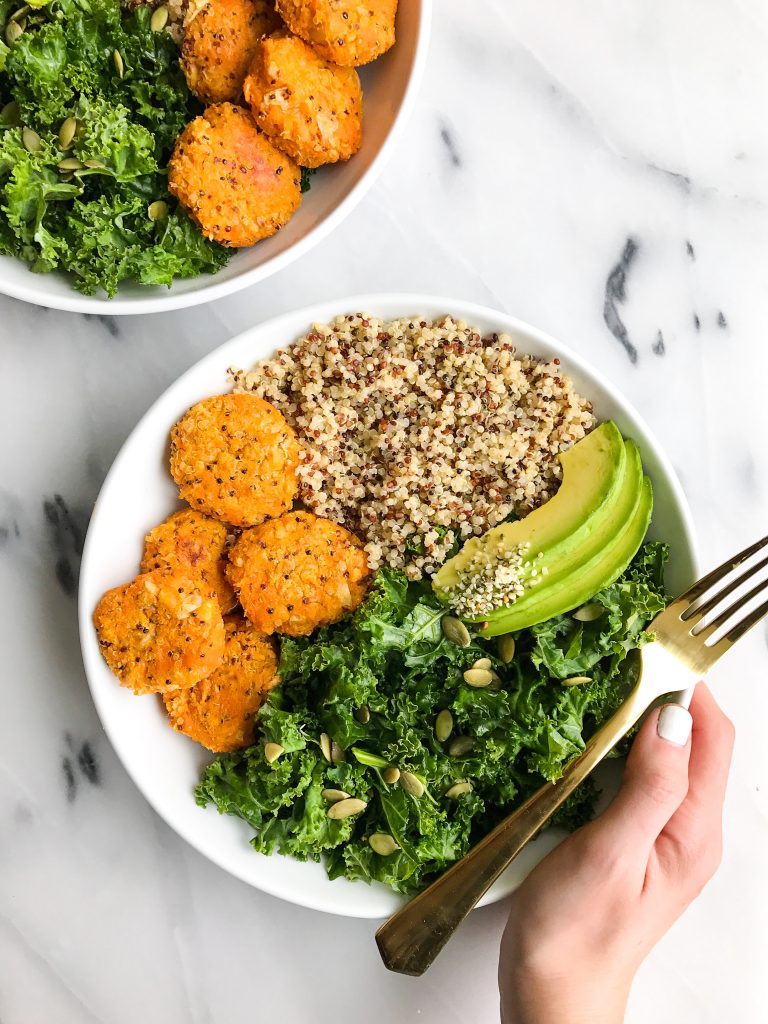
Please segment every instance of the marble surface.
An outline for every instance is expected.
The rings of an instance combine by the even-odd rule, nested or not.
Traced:
[[[498,1019],[495,974],[504,906],[477,912],[424,980],[398,978],[383,971],[372,941],[373,924],[328,917],[280,903],[231,879],[187,847],[150,810],[124,772],[101,731],[83,676],[76,629],[75,594],[79,555],[90,509],[113,456],[142,412],[171,381],[201,355],[260,318],[323,298],[374,290],[422,290],[488,303],[540,326],[577,348],[616,382],[644,413],[674,460],[696,516],[703,563],[711,565],[766,530],[768,467],[766,403],[765,283],[768,265],[767,9],[762,0],[488,0],[484,5],[438,0],[431,56],[417,110],[390,166],[363,204],[327,242],[281,275],[241,295],[186,312],[128,319],[60,314],[0,298],[0,602],[3,648],[0,730],[0,1021],[4,1024],[239,1024],[250,1021],[489,1024]],[[650,957],[637,979],[627,1020],[662,1024],[764,1021],[768,990],[763,954],[768,945],[768,771],[765,751],[767,631],[760,628],[713,677],[713,689],[737,725],[738,737],[727,803],[724,861],[717,878]]]

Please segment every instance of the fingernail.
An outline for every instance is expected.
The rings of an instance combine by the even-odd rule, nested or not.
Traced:
[[[660,738],[677,746],[684,747],[690,737],[692,726],[692,719],[688,710],[679,704],[665,704],[661,710],[657,722],[657,732]]]

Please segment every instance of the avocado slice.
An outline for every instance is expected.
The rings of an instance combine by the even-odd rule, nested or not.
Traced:
[[[621,433],[613,422],[607,420],[561,455],[562,483],[555,496],[523,519],[492,528],[482,536],[469,539],[457,554],[443,565],[433,580],[433,587],[439,599],[448,601],[450,593],[472,561],[526,546],[531,557],[542,553],[542,558],[526,560],[521,567],[521,578],[523,582],[545,570],[550,573],[557,567],[558,575],[567,570],[582,541],[601,528],[600,523],[611,511],[623,485],[626,467],[626,448]]]
[[[650,481],[644,477],[639,451],[633,441],[624,441],[615,425],[609,422],[599,427],[562,456],[563,480],[554,498],[522,520],[495,528],[480,538],[474,538],[440,570],[432,584],[439,599],[451,603],[451,590],[470,572],[473,559],[479,567],[522,551],[521,563],[514,570],[522,585],[522,591],[512,603],[466,620],[487,622],[482,633],[491,636],[518,630],[571,610],[616,579],[626,568],[642,542],[649,523],[653,502]]]
[[[539,588],[527,591],[519,601],[487,616],[488,625],[480,632],[486,636],[494,636],[522,629],[565,613],[579,606],[616,580],[627,567],[643,542],[651,519],[653,504],[652,488],[649,478],[641,475],[636,492],[637,500],[627,524],[596,553],[553,588],[546,578]]]

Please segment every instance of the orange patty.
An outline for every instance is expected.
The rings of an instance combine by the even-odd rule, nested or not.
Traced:
[[[354,68],[343,68],[326,61],[299,37],[288,33],[278,33],[261,41],[257,46],[243,90],[257,124],[270,138],[274,145],[290,155],[301,165],[311,167],[349,159],[360,147],[362,140],[362,92],[359,77]]]
[[[226,549],[231,536],[226,525],[192,509],[184,509],[173,514],[146,536],[141,571],[146,572],[161,568],[171,568],[182,572],[189,571],[200,575],[216,594],[222,613],[230,612],[237,602],[234,592],[226,577]]]
[[[171,726],[214,752],[227,752],[248,746],[254,742],[254,716],[272,687],[278,682],[276,653],[272,642],[241,616],[230,616],[225,619],[226,641],[223,661],[215,671],[193,687],[163,695]]]
[[[180,63],[191,91],[205,103],[228,101],[237,102],[241,96],[243,81],[259,40],[279,27],[280,20],[274,9],[273,0],[208,0],[185,27]]]
[[[289,513],[244,532],[230,551],[229,578],[236,590],[247,617],[266,633],[283,633],[289,635],[308,635],[321,626],[333,623],[358,606],[363,599],[369,574],[366,554],[357,538],[342,526],[308,512],[299,511]]]
[[[362,65],[374,60],[389,49],[395,43],[395,18],[398,0],[277,0],[276,8],[292,32],[309,42],[324,59],[343,66]]]
[[[102,653],[107,663],[123,685],[138,694],[170,691],[193,686],[217,667],[224,653],[224,624],[214,592],[200,577],[161,569],[140,575],[131,582],[115,588],[104,594],[94,613],[93,619]]]
[[[295,434],[278,410],[261,398],[248,394],[225,394],[205,399],[191,408],[171,430],[170,472],[180,489],[180,496],[194,508],[229,524],[244,527],[257,524],[269,516],[276,516],[290,508],[298,488],[297,468],[299,460],[299,446]]]
[[[177,138],[168,169],[168,188],[198,226],[204,236],[228,247],[243,248],[274,234],[284,226],[298,207],[301,199],[299,168],[289,156],[278,149],[258,129],[250,112],[229,102],[211,106],[188,124]]]

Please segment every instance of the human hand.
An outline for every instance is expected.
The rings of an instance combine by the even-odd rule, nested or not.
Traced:
[[[722,810],[735,730],[703,682],[696,688],[689,713],[679,705],[669,705],[651,712],[633,743],[620,792],[602,815],[572,835],[543,860],[513,895],[509,920],[502,940],[499,974],[502,1024],[621,1024],[632,980],[642,960],[714,874],[721,858]]]

